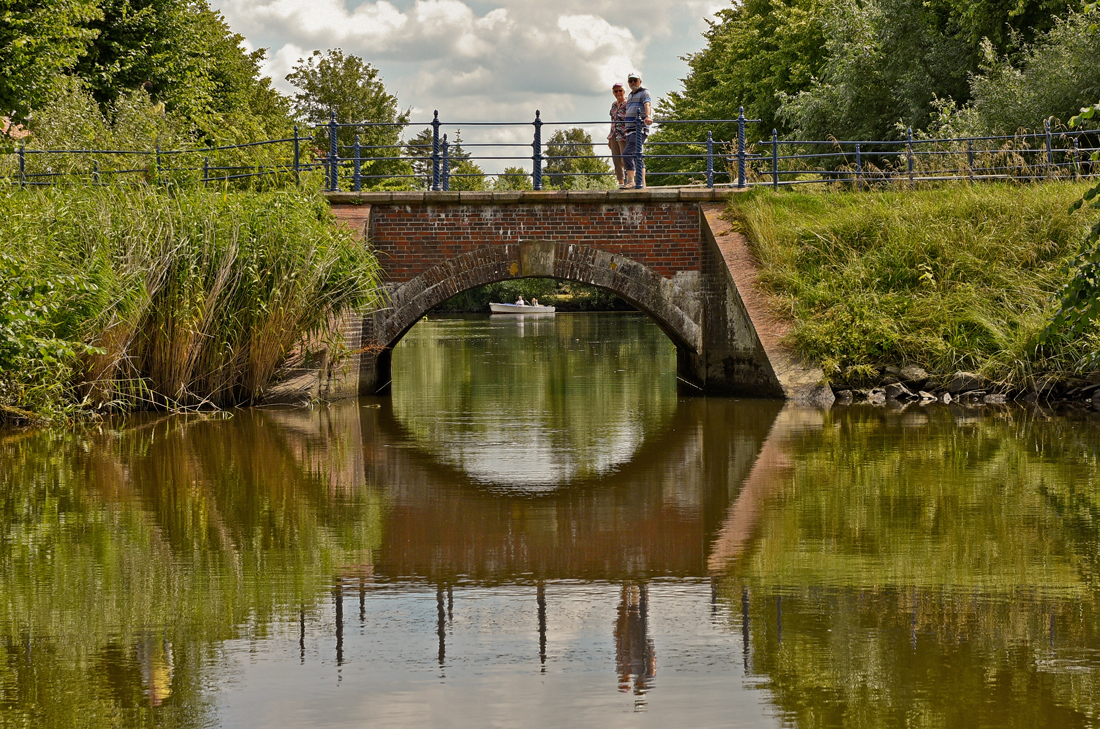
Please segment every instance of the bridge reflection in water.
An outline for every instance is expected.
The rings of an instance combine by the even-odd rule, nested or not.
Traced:
[[[774,726],[776,716],[805,727],[905,725],[916,707],[931,726],[1085,726],[1100,713],[1100,531],[1096,527],[1099,439],[1095,425],[1020,412],[980,417],[964,408],[802,410],[767,402],[685,398],[647,372],[636,348],[597,347],[573,328],[561,361],[523,355],[514,360],[473,343],[457,361],[492,387],[488,402],[495,408],[519,366],[561,374],[544,382],[548,410],[506,414],[527,430],[452,419],[472,394],[464,380],[445,394],[418,379],[402,395],[305,410],[255,410],[232,416],[139,417],[78,434],[20,433],[0,437],[0,638],[0,712],[45,727],[139,725],[308,726],[369,718],[385,725],[549,722],[608,725],[630,705],[675,724]],[[489,452],[577,452],[560,425],[579,418],[578,402],[590,412],[583,440],[606,445],[600,468],[567,468],[564,478],[509,484]],[[570,357],[582,348],[608,365],[601,385],[572,375]],[[632,394],[616,373],[637,361]],[[436,347],[462,350],[445,336]]]

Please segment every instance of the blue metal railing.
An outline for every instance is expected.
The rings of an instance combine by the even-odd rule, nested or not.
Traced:
[[[610,154],[595,155],[592,144],[545,139],[546,128],[592,130],[597,137],[608,128],[609,121],[546,122],[537,110],[531,122],[443,122],[436,111],[429,123],[385,122],[338,123],[334,115],[303,137],[296,125],[291,137],[238,144],[167,150],[155,144],[151,150],[36,149],[24,146],[0,156],[0,175],[25,186],[51,185],[66,179],[107,185],[135,179],[148,183],[286,181],[300,182],[304,173],[321,172],[325,190],[400,189],[451,190],[482,186],[489,178],[536,190],[569,184],[614,186],[612,170],[605,164],[603,170],[578,169],[577,161],[596,159],[611,162]],[[635,154],[635,187],[643,186],[649,176],[673,184],[735,187],[828,184],[862,189],[887,184],[916,188],[917,183],[948,181],[1075,179],[1100,176],[1100,165],[1089,161],[1100,148],[1100,130],[1053,131],[1048,123],[1041,132],[1012,135],[953,138],[916,138],[910,129],[901,140],[780,139],[774,128],[770,138],[749,145],[747,129],[760,121],[746,118],[742,108],[736,119],[658,120],[654,126],[660,133]],[[503,172],[485,174],[460,163],[516,163]],[[430,129],[431,141],[400,141],[409,127]],[[476,131],[474,141],[459,140],[462,129]],[[640,118],[633,133],[643,133]],[[527,127],[531,135],[523,139],[522,128]]]

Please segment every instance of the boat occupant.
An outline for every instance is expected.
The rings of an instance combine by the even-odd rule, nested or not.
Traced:
[[[517,305],[521,306],[525,306],[527,305],[523,298],[521,294],[515,303]]]
[[[530,305],[533,306],[539,306],[538,299],[536,298],[532,298]]]

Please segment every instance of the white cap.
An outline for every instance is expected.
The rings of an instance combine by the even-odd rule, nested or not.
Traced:
[[[633,71],[628,74],[627,79],[629,80],[634,79],[641,80],[641,74],[635,71]]]

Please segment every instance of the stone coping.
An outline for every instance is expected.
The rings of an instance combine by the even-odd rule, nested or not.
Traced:
[[[514,191],[459,191],[335,192],[324,192],[329,204],[344,204],[383,205],[388,203],[407,205],[456,204],[478,205],[507,203],[544,204],[556,204],[572,202],[593,203],[697,202],[722,202],[732,193],[750,189],[725,185],[712,188],[700,187],[652,187],[640,189]]]

